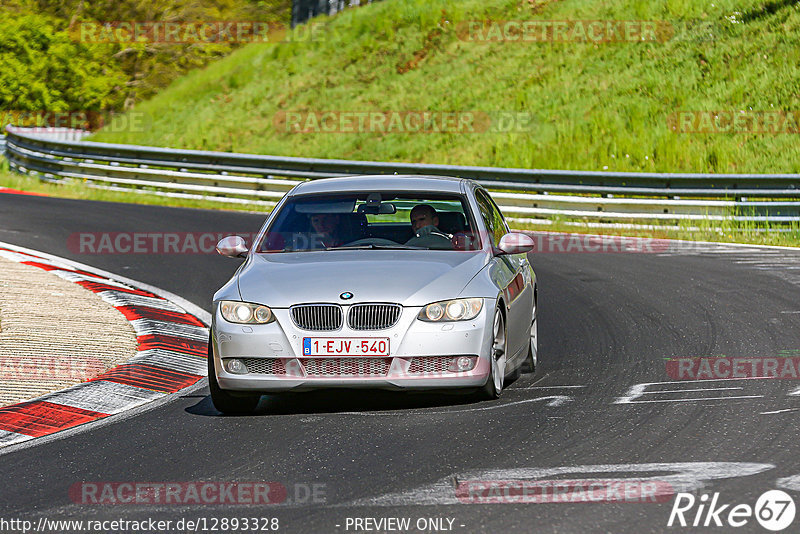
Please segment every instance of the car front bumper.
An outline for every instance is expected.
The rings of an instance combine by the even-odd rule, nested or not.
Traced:
[[[417,389],[421,390],[480,387],[486,382],[490,368],[489,356],[491,352],[494,300],[486,299],[481,313],[474,320],[442,323],[433,323],[417,320],[421,307],[405,307],[393,328],[376,331],[353,331],[345,325],[336,332],[315,332],[299,329],[293,322],[287,309],[273,309],[276,321],[263,325],[245,325],[229,323],[222,318],[216,305],[212,326],[212,342],[214,365],[219,386],[224,390],[247,392],[264,392],[303,391],[327,388],[368,388],[394,390]],[[389,338],[389,356],[312,357],[303,355],[303,341],[305,337]],[[463,355],[474,359],[474,367],[465,371],[452,371],[447,363]],[[229,373],[221,362],[232,358],[246,362],[249,372],[245,374]]]

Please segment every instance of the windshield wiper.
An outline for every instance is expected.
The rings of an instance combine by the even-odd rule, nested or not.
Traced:
[[[404,245],[399,244],[395,245],[381,244],[365,244],[361,245],[348,245],[333,247],[328,247],[324,250],[330,251],[339,250],[428,250],[428,247],[423,247]]]

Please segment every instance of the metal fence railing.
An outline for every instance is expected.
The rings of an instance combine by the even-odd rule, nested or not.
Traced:
[[[333,15],[349,7],[356,7],[370,3],[377,0],[293,0],[292,5],[292,27],[305,22],[314,17],[321,15]]]
[[[363,174],[380,175],[400,174],[453,176],[474,179],[489,189],[499,205],[509,216],[520,219],[558,217],[597,221],[647,220],[651,221],[714,220],[767,221],[781,223],[800,221],[800,174],[714,174],[605,172],[527,169],[317,159],[201,151],[40,138],[22,129],[8,127],[6,141],[6,157],[11,167],[21,172],[35,173],[45,180],[80,179],[92,187],[135,190],[155,194],[229,202],[273,204],[300,180]]]

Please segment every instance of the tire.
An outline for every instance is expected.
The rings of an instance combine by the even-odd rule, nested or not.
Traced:
[[[504,318],[500,309],[496,309],[493,323],[492,344],[490,356],[491,360],[490,370],[486,384],[480,389],[480,397],[486,400],[496,399],[500,397],[502,390],[505,377],[506,359],[506,330]]]
[[[235,395],[221,389],[217,381],[213,355],[213,349],[212,340],[209,338],[208,355],[208,379],[212,402],[217,410],[227,415],[248,415],[253,413],[258,405],[261,395],[244,393]]]
[[[537,319],[538,309],[538,303],[534,301],[533,315],[531,327],[530,340],[528,354],[523,364],[522,369],[524,373],[535,373],[538,362],[538,323]]]

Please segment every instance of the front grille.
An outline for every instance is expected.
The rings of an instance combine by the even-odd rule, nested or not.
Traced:
[[[340,329],[342,325],[342,312],[341,307],[335,304],[314,304],[312,305],[299,305],[291,308],[291,316],[294,323],[301,329],[315,331],[332,331]]]
[[[377,377],[386,376],[389,370],[391,363],[391,358],[369,358],[362,357],[358,358],[316,358],[302,359],[301,362],[308,376],[337,377]]]
[[[274,358],[242,358],[242,359],[249,373],[255,374],[276,375],[282,375],[286,374],[286,370],[285,365],[282,359]]]
[[[442,373],[449,372],[449,366],[453,361],[454,357],[444,357],[436,356],[434,357],[414,357],[407,372],[411,374],[426,373]]]
[[[358,304],[351,307],[348,314],[348,324],[352,330],[377,330],[388,329],[395,325],[399,318],[402,308],[396,304]]]

